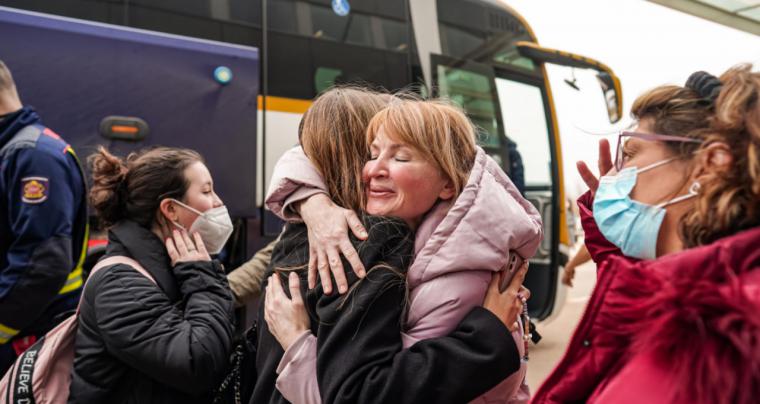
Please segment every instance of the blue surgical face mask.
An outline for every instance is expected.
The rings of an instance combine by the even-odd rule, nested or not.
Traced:
[[[656,249],[658,236],[666,211],[664,207],[693,197],[698,194],[699,183],[695,182],[691,187],[688,194],[682,195],[657,205],[649,205],[632,200],[629,195],[635,186],[638,174],[672,162],[676,158],[670,158],[639,169],[635,167],[625,168],[615,175],[601,177],[595,196],[593,206],[593,215],[599,229],[606,239],[618,247],[627,256],[643,259],[656,259]]]

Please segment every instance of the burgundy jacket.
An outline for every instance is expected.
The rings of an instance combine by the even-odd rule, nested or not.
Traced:
[[[578,200],[588,248],[598,268],[596,287],[563,358],[534,396],[533,403],[593,402],[607,403],[752,403],[760,396],[760,265],[760,228],[755,227],[703,246],[645,261],[628,258],[604,238],[596,226],[591,209],[593,198],[588,192]]]

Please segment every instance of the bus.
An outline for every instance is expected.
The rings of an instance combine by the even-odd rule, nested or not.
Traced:
[[[77,57],[63,57],[50,61],[45,68],[14,70],[24,101],[36,105],[46,102],[24,95],[55,92],[84,94],[82,79],[72,89],[59,80],[51,87],[52,72],[75,69],[86,73],[93,83],[121,82],[119,96],[99,97],[111,116],[124,118],[135,127],[150,125],[146,139],[103,138],[96,133],[104,123],[104,111],[79,110],[57,115],[75,116],[79,126],[75,129],[63,118],[52,124],[47,117],[73,105],[50,106],[41,113],[46,120],[79,150],[92,150],[95,144],[107,144],[122,153],[161,138],[165,144],[198,148],[210,161],[225,160],[225,164],[210,165],[215,176],[236,178],[219,191],[224,200],[245,199],[245,203],[232,203],[236,229],[227,250],[235,252],[228,257],[227,267],[235,267],[279,233],[282,223],[261,206],[275,161],[284,151],[296,144],[299,119],[317,94],[335,84],[359,83],[391,90],[410,89],[424,96],[446,96],[462,106],[479,129],[479,144],[511,175],[510,147],[516,146],[521,157],[525,196],[540,210],[544,224],[544,240],[532,261],[525,285],[533,291],[529,310],[534,318],[547,319],[564,301],[564,290],[559,281],[570,245],[563,186],[562,158],[556,114],[545,66],[549,63],[596,71],[602,94],[598,108],[606,108],[611,123],[622,118],[621,83],[609,67],[592,59],[562,51],[541,47],[528,23],[504,2],[496,0],[0,0],[0,13],[17,13],[41,19],[37,27],[45,27],[45,19],[100,28],[107,47],[109,35],[152,35],[201,44],[218,57],[201,64],[218,79],[231,81],[219,93],[226,111],[219,111],[220,103],[187,89],[188,81],[161,102],[149,102],[153,109],[167,109],[147,120],[129,109],[156,95],[144,87],[160,86],[194,74],[165,52],[152,52],[150,76],[139,72],[137,54],[127,46],[112,46],[118,65],[93,68],[91,55],[99,49],[77,49]],[[196,126],[199,136],[187,136],[172,126],[185,119],[182,114],[206,116],[209,125]],[[35,52],[10,51],[7,37],[0,41],[0,56],[14,69],[13,63]],[[223,133],[213,125],[217,119],[225,122]],[[57,37],[51,33],[48,46],[56,43]],[[203,96],[204,102],[182,99]],[[26,41],[20,34],[9,42]],[[122,67],[133,62],[136,72]],[[85,29],[76,35],[95,35]],[[182,111],[175,104],[192,105]],[[206,147],[210,138],[217,147]],[[44,61],[45,54],[33,56]],[[207,143],[196,140],[205,135]]]

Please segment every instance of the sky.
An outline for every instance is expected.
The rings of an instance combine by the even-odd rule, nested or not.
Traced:
[[[595,168],[599,135],[607,135],[611,139],[617,131],[631,124],[629,109],[636,97],[648,89],[664,84],[683,84],[691,73],[698,70],[705,70],[717,76],[730,67],[739,63],[754,63],[754,70],[760,70],[760,37],[702,19],[642,0],[504,0],[506,4],[514,9],[528,21],[542,46],[563,50],[593,58],[609,66],[621,79],[624,105],[623,110],[624,118],[619,124],[611,125],[608,120],[601,91],[593,71],[576,69],[575,74],[580,92],[565,84],[564,79],[570,79],[573,72],[569,68],[553,66],[547,68],[556,105],[561,137],[566,190],[569,197],[573,198],[581,193],[584,187],[575,167],[576,160],[585,160]]]

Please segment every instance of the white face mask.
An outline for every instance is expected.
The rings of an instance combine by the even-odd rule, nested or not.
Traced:
[[[199,233],[209,254],[213,255],[219,253],[226,243],[233,231],[233,225],[225,205],[202,212],[201,212],[175,199],[171,200],[197,214],[198,218],[194,221],[189,230],[185,228],[177,222],[172,222],[181,229],[188,231],[188,234]]]

